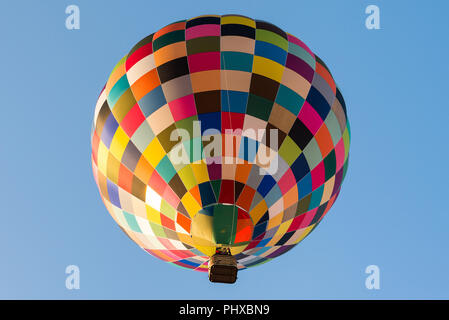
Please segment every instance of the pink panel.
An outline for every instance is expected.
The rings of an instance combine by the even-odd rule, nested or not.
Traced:
[[[174,121],[176,122],[181,120],[192,116],[196,114],[196,110],[194,98],[193,94],[192,94],[181,98],[179,98],[169,103],[169,107],[171,111]]]
[[[321,118],[312,106],[306,101],[305,101],[299,113],[298,117],[307,127],[311,132],[313,134],[315,134],[321,126],[323,122]]]
[[[278,184],[279,187],[283,195],[287,193],[292,187],[296,185],[296,180],[294,175],[291,169],[289,168],[279,181]]]
[[[312,190],[314,190],[321,186],[325,181],[325,171],[324,164],[325,163],[321,162],[311,171],[312,183]]]
[[[289,232],[298,230],[301,223],[303,219],[302,215],[295,217],[292,222],[287,231],[287,233]]]
[[[171,188],[171,187],[167,185],[162,196],[165,201],[170,204],[173,208],[177,208],[180,201],[180,200],[176,194]]]
[[[313,219],[318,208],[316,208],[304,214],[304,217],[300,224],[299,228],[304,228],[308,226]]]
[[[335,148],[336,162],[336,171],[338,172],[344,164],[345,154],[345,150],[344,141],[342,137],[339,142],[337,144]]]
[[[196,26],[186,29],[186,40],[189,40],[194,38],[210,36],[220,36],[221,32],[221,26],[219,25],[213,24],[209,24],[207,25],[200,25]]]

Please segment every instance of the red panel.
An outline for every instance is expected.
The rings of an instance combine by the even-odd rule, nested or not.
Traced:
[[[163,179],[157,172],[158,171],[154,170],[152,175],[149,181],[148,185],[160,195],[163,195],[167,184]]]
[[[240,207],[247,211],[249,211],[252,202],[256,191],[247,185],[246,184],[238,199],[236,204]]]
[[[118,184],[120,187],[130,193],[132,193],[132,191],[133,173],[122,164],[121,163],[119,171]]]
[[[230,112],[222,112],[222,133],[226,133],[225,129],[233,129],[231,130],[241,129],[242,131],[243,127],[245,114]]]
[[[126,72],[127,71],[139,61],[143,58],[153,53],[152,47],[152,43],[148,43],[137,50],[130,56],[127,59],[125,63],[126,68]]]
[[[136,103],[133,107],[126,115],[122,121],[120,125],[125,132],[128,136],[128,137],[132,137],[134,133],[143,122],[145,119],[145,117],[142,112],[139,105]]]
[[[163,214],[160,214],[161,220],[161,225],[171,230],[176,230],[174,221],[167,217]]]
[[[186,217],[183,215],[179,213],[178,212],[176,221],[178,225],[179,225],[185,230],[190,233],[190,228],[191,220]]]
[[[219,202],[225,204],[234,204],[234,181],[232,180],[222,180],[220,194],[219,198]]]

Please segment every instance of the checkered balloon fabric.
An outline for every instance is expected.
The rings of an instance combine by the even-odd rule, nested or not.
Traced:
[[[318,225],[336,200],[347,170],[350,141],[350,129],[344,100],[327,66],[299,39],[270,23],[235,15],[216,16],[210,15],[172,23],[138,42],[116,65],[97,101],[92,132],[92,163],[94,176],[106,208],[124,232],[143,249],[155,257],[180,266],[200,271],[207,271],[209,258],[219,246],[229,248],[241,269],[266,262],[284,253],[296,245]]]

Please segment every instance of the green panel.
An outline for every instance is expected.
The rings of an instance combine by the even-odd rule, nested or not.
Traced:
[[[286,51],[288,51],[288,41],[284,38],[277,34],[263,29],[256,29],[256,40],[264,41],[270,43],[279,47],[285,50]]]
[[[166,34],[154,40],[153,45],[153,51],[156,51],[161,48],[168,45],[185,40],[185,31],[183,30],[178,30]]]
[[[278,91],[276,98],[276,103],[277,103],[294,114],[294,115],[298,115],[299,112],[304,103],[304,98],[289,88],[281,84]]]
[[[216,200],[217,199],[219,199],[221,184],[221,180],[213,180],[212,182],[211,180],[211,185],[215,195]]]
[[[335,117],[335,113],[331,110],[327,116],[325,121],[324,121],[330,133],[334,146],[336,146],[342,135],[341,132],[340,125],[336,116]]]
[[[303,198],[298,202],[297,211],[295,216],[298,216],[307,212],[311,201],[311,194],[309,194]]]
[[[249,94],[249,97],[247,107],[247,114],[254,116],[267,122],[273,107],[273,102],[264,98],[258,96],[253,94]]]
[[[197,115],[190,117],[176,122],[176,126],[178,129],[182,129],[186,130],[189,134],[189,138],[195,137],[195,135],[197,136],[201,134],[201,127],[200,125],[196,125],[199,127],[195,130],[197,130],[197,132],[194,132],[194,121],[198,121],[198,119]]]
[[[310,169],[311,170],[313,169],[320,163],[322,159],[322,155],[319,147],[317,142],[315,138],[312,138],[303,151],[304,154]]]
[[[124,211],[123,212],[124,216],[128,224],[128,225],[131,229],[132,230],[140,233],[142,232],[136,220],[135,216]]]
[[[167,155],[164,156],[164,157],[159,163],[156,167],[156,170],[163,179],[168,183],[176,173],[176,172]]]
[[[350,134],[349,127],[347,126],[343,134],[343,137],[345,149],[345,159],[349,158],[348,157],[349,150],[350,146]]]
[[[325,179],[326,181],[332,177],[336,172],[336,159],[335,152],[333,149],[324,160],[325,172]]]
[[[253,55],[245,53],[239,52],[221,52],[221,65],[223,70],[237,70],[241,71],[252,72],[253,59]]]
[[[164,231],[162,226],[154,223],[150,221],[149,223],[151,227],[151,228],[156,236],[163,238],[167,238],[167,237]]]
[[[231,205],[225,205],[219,204],[214,207],[214,211],[213,226],[216,243],[219,244],[232,245],[234,242],[236,233],[237,221],[237,211],[235,206]]]
[[[290,167],[293,163],[299,156],[301,152],[300,148],[297,145],[289,136],[286,136],[280,148],[279,149],[279,154],[286,162]]]
[[[173,220],[175,220],[176,216],[176,210],[163,199],[162,198],[161,206],[161,210],[160,208],[161,213],[162,213],[166,216]]]
[[[208,52],[220,52],[220,37],[218,36],[208,36],[206,37],[201,37],[193,39],[188,40],[186,43],[187,51],[188,55],[192,55],[197,53]]]

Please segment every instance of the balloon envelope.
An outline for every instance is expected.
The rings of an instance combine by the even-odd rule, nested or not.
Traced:
[[[299,39],[270,23],[236,15],[218,16],[211,15],[175,22],[142,39],[116,65],[97,101],[92,132],[92,163],[94,176],[106,208],[124,232],[144,250],[158,258],[185,268],[206,272],[209,258],[218,247],[228,247],[236,258],[239,270],[276,258],[295,246],[317,226],[337,199],[347,168],[350,140],[350,132],[344,100],[327,66]]]

